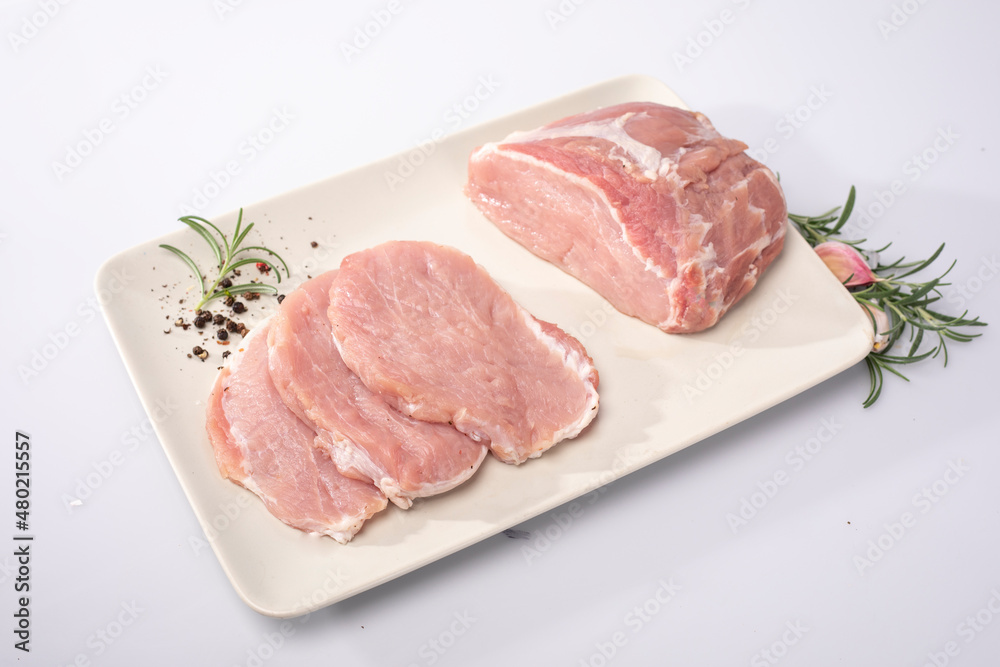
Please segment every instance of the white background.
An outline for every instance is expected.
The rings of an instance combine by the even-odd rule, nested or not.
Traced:
[[[997,84],[999,7],[991,2],[798,2],[779,0],[692,2],[437,2],[279,3],[191,0],[158,3],[5,1],[0,6],[3,139],[0,256],[5,279],[0,474],[0,542],[14,535],[13,444],[17,428],[31,434],[33,448],[31,654],[14,650],[14,547],[0,549],[0,664],[55,665],[466,665],[471,664],[994,665],[1000,652],[1000,508],[996,323],[972,344],[952,344],[947,369],[937,359],[909,368],[910,384],[891,377],[876,407],[861,409],[868,382],[864,363],[785,403],[615,483],[569,521],[564,507],[519,526],[521,540],[502,535],[300,620],[260,617],[237,598],[210,550],[190,546],[202,532],[154,436],[93,299],[92,280],[101,262],[117,252],[175,229],[183,205],[210,217],[412,147],[438,128],[466,127],[612,77],[639,72],[659,78],[729,135],[742,139],[779,172],[792,212],[817,213],[840,204],[853,183],[872,246],[894,243],[883,257],[923,257],[947,241],[940,268],[957,259],[941,309],[998,322]],[[734,527],[732,515],[781,470],[790,477],[744,525]],[[241,148],[278,110],[292,118],[252,159]],[[836,424],[836,434],[804,465],[787,456],[816,436],[824,421]],[[69,172],[56,167],[107,119],[111,128]],[[203,202],[195,198],[229,160],[239,160],[241,172]],[[56,341],[64,343],[36,374],[26,372],[35,354]],[[496,89],[474,98],[482,77]]]

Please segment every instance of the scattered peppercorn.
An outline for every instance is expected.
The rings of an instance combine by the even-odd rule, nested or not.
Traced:
[[[226,318],[221,314],[218,313],[214,315],[213,324],[217,326],[224,324]]]
[[[239,301],[236,301],[233,306],[233,312],[239,314],[246,312],[246,305]]]
[[[277,297],[277,301],[280,305],[286,296],[280,293]]]
[[[246,300],[251,301],[257,300],[261,297],[259,292],[247,292],[243,295]]]
[[[270,270],[270,266],[263,262],[256,262],[256,266],[259,272],[263,274],[268,274]]]
[[[226,350],[222,352],[222,358],[225,359],[229,357],[232,351]]]
[[[207,351],[200,346],[195,346],[192,350],[193,354],[203,361],[209,356]]]
[[[232,286],[232,282],[229,278],[225,278],[225,279],[221,281],[220,286],[224,288],[228,288]]]
[[[217,333],[217,338],[220,340],[227,340],[228,337],[228,333],[226,329],[219,329]]]
[[[249,332],[249,330],[244,323],[239,323],[238,328],[238,333],[242,336],[240,337],[245,337]]]
[[[226,330],[230,332],[234,332],[238,331],[238,324],[231,319],[226,319],[225,326]]]
[[[231,307],[235,302],[235,298],[231,296],[227,296],[224,302],[227,307]]]
[[[194,321],[195,326],[200,329],[205,327],[207,321],[204,317],[199,315]]]
[[[318,247],[319,244],[315,241],[312,241],[310,244],[311,247],[314,248]]]

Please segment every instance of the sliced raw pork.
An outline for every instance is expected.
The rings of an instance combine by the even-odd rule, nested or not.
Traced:
[[[259,495],[271,513],[285,523],[307,532],[326,534],[343,543],[349,541],[370,517],[386,507],[386,498],[371,484],[344,477],[325,453],[314,445],[316,433],[285,406],[270,379],[268,368],[267,331],[269,322],[265,320],[254,328],[220,373],[209,401],[208,412],[208,432],[222,474]]]
[[[637,317],[668,332],[695,332],[711,326],[751,289],[782,248],[786,226],[786,205],[774,173],[745,154],[746,144],[721,136],[703,114],[651,103],[626,103],[566,118],[532,131],[516,132],[499,142],[486,144],[470,154],[467,194],[485,216],[514,240],[595,289],[623,313]]]
[[[455,249],[424,242],[396,241],[346,256],[334,281],[329,312],[335,340],[345,362],[366,385],[403,412],[421,420],[450,424],[477,441],[488,443],[494,455],[507,463],[518,463],[537,456],[560,440],[574,437],[591,422],[598,410],[598,375],[587,352],[578,341],[551,324],[537,320],[514,300],[471,258]]]
[[[397,411],[365,386],[344,363],[334,343],[327,311],[330,303],[330,291],[336,271],[330,271],[310,280],[286,296],[272,320],[269,336],[269,357],[271,376],[286,405],[318,432],[317,444],[323,446],[343,474],[372,482],[397,505],[407,509],[414,498],[441,493],[457,486],[473,474],[486,455],[486,446],[472,440],[448,425],[419,421]]]

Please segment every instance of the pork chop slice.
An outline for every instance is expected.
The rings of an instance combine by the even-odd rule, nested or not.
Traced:
[[[255,486],[249,476],[243,453],[232,439],[229,424],[223,409],[222,399],[225,385],[230,376],[230,366],[224,366],[218,373],[208,400],[207,411],[207,430],[219,470],[222,476],[256,493]]]
[[[619,310],[672,333],[692,333],[712,326],[753,287],[783,247],[787,217],[784,197],[774,173],[745,153],[746,144],[720,135],[705,115],[655,103],[625,103],[566,118],[534,130],[513,133],[499,142],[485,144],[470,155],[466,193],[483,214],[509,237],[593,288]]]
[[[268,366],[267,331],[270,323],[266,320],[256,326],[244,340],[220,373],[210,399],[208,411],[208,430],[222,474],[257,494],[271,513],[286,524],[307,532],[329,535],[339,542],[346,543],[359,531],[366,520],[386,507],[386,498],[371,484],[344,477],[325,453],[313,445],[317,434],[286,407],[271,381]]]
[[[374,483],[392,502],[405,509],[411,505],[414,498],[434,495],[451,489],[471,477],[485,457],[487,449],[448,425],[419,421],[397,411],[369,389],[344,363],[334,342],[329,317],[330,291],[337,271],[330,271],[310,280],[286,296],[272,320],[269,335],[269,367],[275,386],[287,406],[318,433],[317,444],[324,448],[344,475]]]
[[[516,464],[538,456],[560,440],[577,436],[598,414],[598,374],[583,345],[554,325],[538,320],[522,307],[473,260],[456,249],[427,242],[394,241],[347,256],[333,282],[329,312],[334,339],[346,365],[359,376],[363,383],[399,410],[420,420],[450,424],[478,442],[488,443],[493,454],[502,461]]]

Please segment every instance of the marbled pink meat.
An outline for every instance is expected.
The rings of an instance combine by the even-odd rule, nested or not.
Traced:
[[[336,271],[330,271],[310,280],[286,296],[271,322],[269,337],[269,365],[272,378],[285,403],[319,434],[317,440],[345,475],[373,482],[397,505],[407,509],[415,498],[441,493],[457,486],[473,474],[486,455],[486,448],[447,425],[419,421],[397,411],[366,387],[344,363],[334,343],[327,311],[330,303],[330,291]]]
[[[594,419],[598,409],[598,374],[582,344],[553,325],[538,320],[516,303],[474,260],[454,249],[425,242],[396,241],[346,256],[334,281],[329,312],[334,338],[345,362],[366,385],[403,412],[423,421],[448,423],[477,441],[489,443],[492,453],[505,462],[518,463],[537,456],[560,440],[574,437]]]
[[[695,332],[714,325],[725,312],[748,293],[782,248],[786,227],[786,205],[775,174],[745,154],[746,144],[721,136],[703,114],[651,103],[627,103],[569,117],[532,131],[514,133],[502,141],[484,145],[470,155],[467,194],[486,217],[517,242],[594,288],[620,310],[670,332]]]
[[[266,320],[254,327],[219,376],[208,406],[208,430],[220,469],[224,474],[261,497],[270,512],[284,522],[303,531],[326,534],[343,543],[351,539],[366,520],[386,506],[386,498],[373,485],[342,476],[327,455],[314,445],[315,432],[286,407],[271,381],[268,368],[267,334],[268,324]]]

